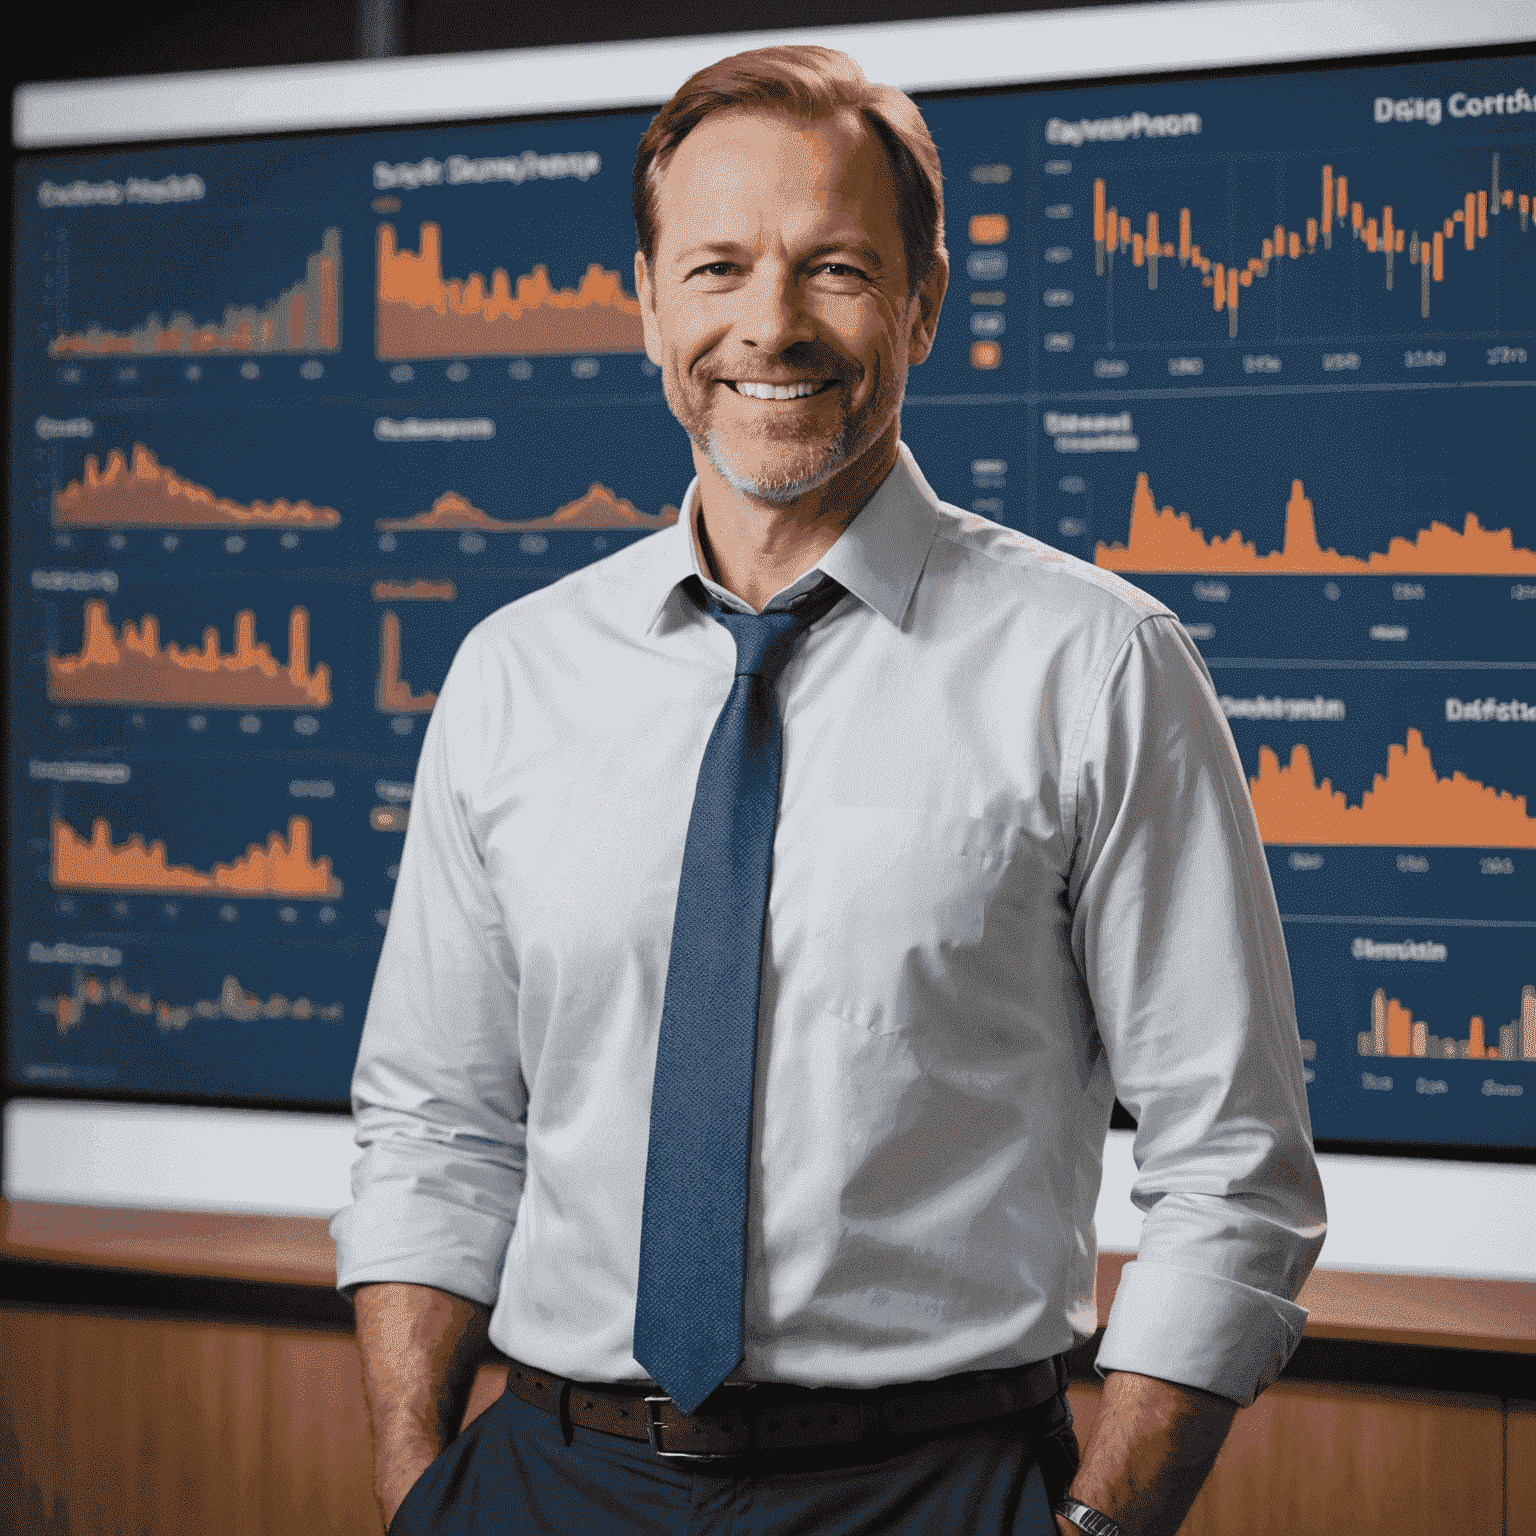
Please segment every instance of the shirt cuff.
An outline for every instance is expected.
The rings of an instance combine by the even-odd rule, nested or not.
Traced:
[[[329,1228],[337,1249],[337,1288],[350,1299],[357,1286],[368,1283],[401,1282],[431,1286],[472,1301],[494,1306],[499,1294],[501,1274],[514,1223],[474,1208],[415,1193],[378,1189],[366,1192],[333,1217]]]
[[[1111,1370],[1125,1370],[1209,1391],[1246,1407],[1275,1380],[1301,1338],[1308,1310],[1279,1296],[1224,1277],[1153,1262],[1133,1261],[1125,1266],[1095,1365],[1101,1374]]]

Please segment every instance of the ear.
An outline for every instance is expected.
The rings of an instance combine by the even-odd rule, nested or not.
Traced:
[[[924,361],[931,351],[948,282],[949,270],[947,256],[941,253],[937,256],[929,273],[913,302],[917,308],[909,344],[909,365],[915,365]]]
[[[634,261],[635,289],[640,306],[646,354],[651,362],[660,367],[663,361],[660,330],[655,311],[655,295],[653,279],[643,252],[636,250]]]

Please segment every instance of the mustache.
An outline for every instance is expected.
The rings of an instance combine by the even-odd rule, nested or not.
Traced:
[[[822,382],[855,383],[862,373],[857,366],[827,350],[807,348],[805,352],[792,355],[780,354],[772,358],[750,355],[728,361],[711,359],[708,364],[695,371],[695,376],[712,383],[745,379],[772,385],[786,385],[800,382],[810,377]]]

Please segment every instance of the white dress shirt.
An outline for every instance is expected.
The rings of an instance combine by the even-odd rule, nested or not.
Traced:
[[[1245,1404],[1275,1377],[1299,1338],[1305,1312],[1293,1302],[1325,1231],[1283,937],[1243,772],[1201,658],[1172,614],[1129,583],[936,499],[904,447],[899,464],[816,568],[772,600],[777,607],[826,573],[849,592],[809,633],[778,682],[784,757],[757,1031],[742,1375],[753,1380],[868,1387],[1039,1360],[1094,1331],[1095,1212],[1106,1126],[1116,1092],[1137,1120],[1135,1201],[1147,1214],[1137,1260],[1126,1267],[1097,1363],[1205,1388]],[[352,1087],[359,1145],[351,1205],[334,1218],[340,1286],[409,1280],[493,1305],[490,1339],[507,1354],[578,1381],[645,1381],[631,1352],[653,1069],[685,833],[705,742],[734,679],[734,642],[680,585],[699,574],[693,486],[678,523],[500,610],[468,636],[442,689],[424,741],[400,873]]]

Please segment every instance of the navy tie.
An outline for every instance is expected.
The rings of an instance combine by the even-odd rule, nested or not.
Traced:
[[[780,724],[774,686],[805,631],[834,605],[846,589],[826,578],[786,609],[758,614],[737,613],[707,599],[711,615],[731,632],[737,646],[736,676],[703,755],[686,838],[663,1004],[652,1098],[633,1354],[682,1411],[690,1414],[740,1361],[743,1349],[742,1322],[750,1129],[763,936],[780,780]]]

